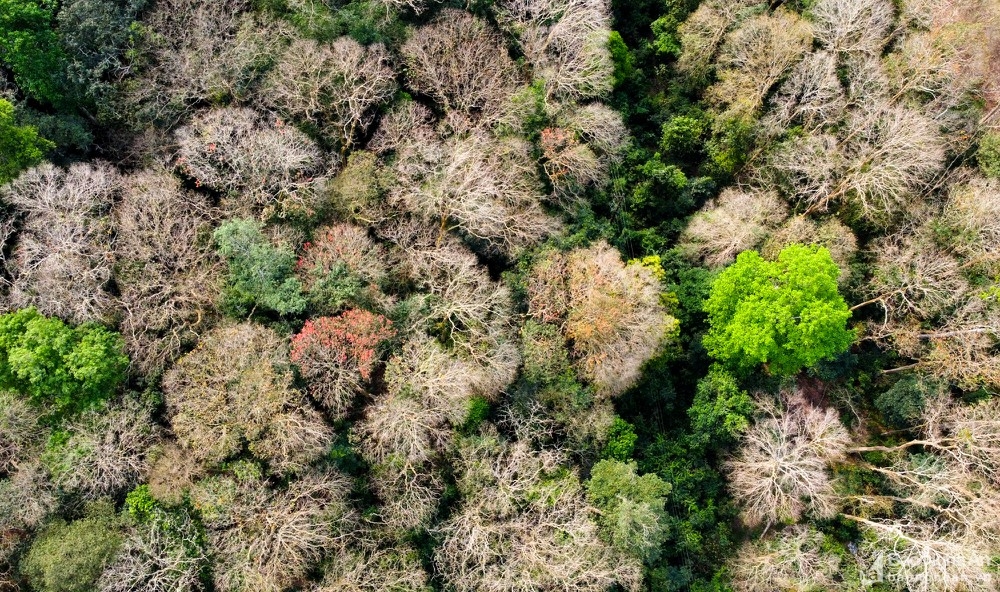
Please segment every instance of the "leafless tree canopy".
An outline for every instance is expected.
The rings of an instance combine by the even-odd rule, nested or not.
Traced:
[[[516,36],[523,52],[534,69],[534,76],[544,80],[548,97],[573,99],[602,96],[610,91],[613,65],[607,43],[610,32],[610,8],[604,0],[506,0],[500,4],[497,15],[501,26]]]
[[[10,267],[13,278],[10,294],[11,304],[17,308],[36,306],[42,314],[58,316],[71,322],[109,320],[115,311],[115,300],[104,288],[112,277],[114,259],[109,232],[107,214],[120,188],[120,177],[109,165],[73,164],[67,171],[45,163],[24,173],[15,181],[0,189],[0,197],[17,208],[25,217]]]
[[[411,88],[430,97],[447,110],[456,110],[479,119],[487,125],[496,121],[505,102],[515,90],[519,77],[514,63],[507,54],[503,39],[484,21],[464,11],[456,9],[445,9],[433,22],[417,30],[403,46],[402,50],[407,66],[407,80]]]
[[[364,132],[374,119],[374,109],[391,97],[396,89],[395,74],[390,65],[388,52],[380,45],[364,46],[345,36],[330,44],[323,45],[311,40],[295,40],[284,52],[271,74],[265,94],[268,104],[295,119],[317,126],[328,139],[340,147],[342,153],[352,146],[358,134]]]
[[[545,478],[565,462],[556,452],[536,452],[524,443],[507,443],[487,436],[470,441],[464,449],[459,475],[459,488],[464,496],[460,507],[438,530],[444,541],[434,555],[445,581],[460,591],[512,592],[522,590],[555,590],[602,591],[616,583],[629,590],[638,590],[641,580],[640,566],[632,560],[616,553],[598,537],[596,524],[591,520],[584,493],[576,475],[571,473],[557,479]]]
[[[222,102],[228,100],[244,102],[258,83],[265,65],[277,55],[280,28],[272,23],[263,23],[248,12],[250,3],[246,0],[159,0],[152,11],[144,20],[151,33],[144,38],[151,56],[150,63],[133,79],[127,82],[126,102],[135,108],[141,124],[160,123],[170,127],[180,122],[195,105],[207,101]]]
[[[730,188],[723,191],[718,198],[707,203],[690,221],[681,238],[681,247],[684,252],[712,267],[719,267],[732,263],[740,252],[756,247],[785,219],[788,210],[775,193],[756,190],[746,191]]]
[[[351,483],[344,477],[335,473],[310,473],[290,483],[286,489],[274,491],[263,482],[252,477],[236,479],[226,476],[209,478],[198,484],[192,492],[192,503],[202,511],[211,550],[217,559],[213,577],[215,588],[223,592],[242,592],[248,590],[267,592],[280,592],[287,589],[302,578],[328,555],[344,545],[356,519],[346,500]]]
[[[550,251],[533,267],[528,286],[529,315],[542,322],[558,322],[566,339],[572,343],[571,353],[578,371],[595,386],[599,393],[610,396],[620,394],[638,379],[640,366],[654,355],[664,337],[677,321],[668,316],[660,303],[658,282],[650,270],[636,263],[624,265],[617,251],[602,242],[588,248],[565,253]]]
[[[220,267],[209,240],[210,226],[216,215],[204,198],[182,190],[178,179],[165,170],[147,170],[124,178],[122,196],[112,212],[112,222],[116,239],[114,245],[117,262],[116,275],[121,293],[119,300],[123,315],[120,329],[125,339],[127,351],[135,368],[146,375],[159,372],[187,347],[193,345],[211,318],[215,297],[220,287]]]
[[[798,393],[786,394],[783,403],[785,409],[777,409],[770,403],[762,403],[761,408],[764,414],[747,432],[738,454],[726,463],[731,494],[742,506],[744,519],[752,524],[773,524],[783,520],[798,520],[807,510],[818,516],[831,516],[835,511],[833,488],[827,466],[830,461],[843,457],[850,440],[834,409],[821,409],[813,406]]]

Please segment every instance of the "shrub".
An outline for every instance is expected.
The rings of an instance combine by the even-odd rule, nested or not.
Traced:
[[[224,307],[235,316],[245,316],[256,308],[276,312],[281,315],[302,313],[307,305],[301,293],[301,283],[294,276],[296,257],[290,250],[273,246],[262,234],[260,224],[249,220],[235,219],[222,224],[213,234],[220,255],[228,262],[229,271],[224,290]]]
[[[46,526],[35,539],[21,563],[20,569],[35,590],[39,592],[92,592],[94,583],[120,546],[121,536],[112,505],[108,502],[91,505],[87,517],[68,523],[58,519]]]
[[[48,405],[55,414],[70,413],[85,409],[110,396],[123,379],[129,362],[124,352],[121,336],[97,325],[91,324],[70,327],[58,319],[42,316],[34,307],[0,316],[0,387],[19,391],[38,403]]]
[[[608,440],[602,453],[603,458],[621,462],[628,462],[631,458],[638,438],[633,425],[619,417],[615,417],[608,434]]]
[[[986,177],[1000,178],[1000,133],[989,133],[984,135],[979,144],[977,155],[977,159],[980,169]]]

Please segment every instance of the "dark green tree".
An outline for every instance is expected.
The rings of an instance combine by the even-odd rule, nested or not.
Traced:
[[[282,315],[302,313],[308,304],[302,293],[302,284],[293,276],[297,259],[291,249],[274,247],[262,233],[260,224],[249,220],[235,219],[222,224],[213,234],[220,254],[228,263],[229,271],[224,292],[225,300],[224,306],[231,315],[244,316],[254,310],[277,312]]]
[[[97,579],[121,543],[118,519],[110,502],[93,503],[84,518],[68,523],[58,519],[47,525],[39,534],[29,549],[20,566],[22,572],[35,591],[42,592],[91,592]]]
[[[737,368],[748,369],[762,363],[771,374],[791,375],[822,360],[829,360],[846,350],[853,342],[855,334],[845,326],[851,313],[837,289],[839,270],[825,247],[790,245],[781,251],[777,261],[766,261],[755,251],[745,251],[716,278],[704,307],[709,316],[710,329],[703,342],[710,355]]]

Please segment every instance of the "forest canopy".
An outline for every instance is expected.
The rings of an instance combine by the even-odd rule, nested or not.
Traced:
[[[1000,2],[993,0],[165,0],[0,0],[0,592],[756,592],[760,591],[991,592],[1000,587],[1000,286]]]

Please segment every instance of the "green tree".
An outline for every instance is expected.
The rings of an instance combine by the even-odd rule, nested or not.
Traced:
[[[41,162],[47,151],[53,149],[56,145],[39,136],[38,132],[33,126],[19,126],[14,123],[14,107],[7,101],[0,98],[0,184],[6,183],[14,179],[23,170]]]
[[[306,300],[303,296],[301,282],[293,276],[297,260],[291,249],[274,247],[262,233],[260,224],[249,220],[237,219],[222,224],[213,234],[220,254],[228,262],[229,271],[224,292],[226,310],[236,316],[244,316],[254,309],[276,312],[283,315],[300,313],[306,309]]]
[[[713,365],[707,376],[698,382],[694,400],[688,411],[692,429],[691,442],[703,448],[728,446],[734,443],[749,425],[749,418],[756,412],[753,400],[748,393],[740,388],[735,378],[719,365]]]
[[[119,335],[91,322],[73,328],[57,318],[47,318],[32,307],[0,316],[0,388],[15,390],[42,404],[51,405],[55,414],[80,411],[110,396],[125,376],[129,361],[123,350],[123,341]]]
[[[660,546],[667,538],[665,500],[672,487],[653,473],[638,475],[636,462],[626,463],[614,460],[602,460],[594,465],[587,486],[588,500],[602,512],[598,519],[602,535],[606,540],[617,548],[648,562],[658,558]]]
[[[745,251],[716,278],[704,307],[709,316],[710,330],[703,340],[709,355],[745,370],[762,363],[771,374],[791,375],[822,360],[829,360],[849,347],[856,335],[845,327],[851,313],[837,289],[839,270],[825,247],[790,245],[781,251],[777,261],[766,261],[755,251]]]
[[[118,522],[111,502],[94,503],[87,511],[87,516],[70,524],[58,519],[44,528],[36,538],[21,563],[20,569],[35,591],[42,592],[91,592],[97,579],[120,545],[121,539]]]
[[[64,76],[66,61],[66,56],[61,47],[56,32],[52,27],[56,4],[55,0],[0,0],[0,63],[13,73],[15,82],[26,95],[39,101],[55,105],[63,102],[65,90]]]

